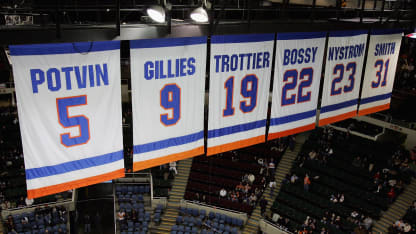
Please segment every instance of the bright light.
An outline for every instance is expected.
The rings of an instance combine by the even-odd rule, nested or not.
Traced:
[[[164,23],[165,21],[165,12],[164,8],[158,5],[155,5],[148,8],[147,9],[147,13],[150,18],[154,21],[160,23]]]
[[[201,23],[208,22],[208,15],[206,11],[203,7],[199,7],[192,11],[190,15],[191,19],[197,22]]]
[[[416,33],[413,33],[406,35],[407,37],[411,38],[416,39]]]

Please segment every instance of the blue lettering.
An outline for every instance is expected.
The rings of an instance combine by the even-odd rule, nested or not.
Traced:
[[[60,73],[58,69],[56,68],[49,68],[47,72],[47,78],[48,88],[49,90],[55,92],[53,91],[58,91],[61,87]],[[55,79],[55,83],[54,81]],[[52,75],[53,74],[55,75]]]
[[[195,58],[191,57],[188,60],[188,75],[193,75],[195,72],[196,71],[195,64],[196,61]]]
[[[101,85],[100,81],[100,77],[104,84],[104,85],[108,85],[108,75],[107,64],[105,63],[104,62],[103,67],[102,69],[99,64],[96,64],[95,66],[96,72],[97,86],[99,86]]]
[[[155,67],[154,66],[152,62],[151,61],[147,61],[146,63],[145,61],[144,68],[144,78],[147,80],[151,80],[154,76],[154,71],[151,69]]]
[[[86,88],[86,82],[87,70],[87,66],[83,65],[85,66],[82,66],[82,76],[80,73],[80,68],[78,66],[74,67],[75,74],[77,82],[78,87],[79,89]]]
[[[44,73],[42,70],[38,69],[30,69],[30,72],[32,84],[32,89],[33,93],[38,93],[38,85],[39,85],[45,82],[45,78]],[[38,75],[39,79],[36,78]]]

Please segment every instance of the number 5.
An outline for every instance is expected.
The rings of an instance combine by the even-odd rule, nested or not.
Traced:
[[[78,127],[79,131],[79,136],[71,136],[70,133],[64,133],[60,135],[61,140],[61,144],[66,147],[70,147],[85,144],[90,140],[89,119],[83,115],[79,115],[70,117],[68,114],[68,108],[71,107],[79,106],[83,105],[87,105],[87,98],[87,95],[77,96],[61,98],[57,98],[56,101],[58,116],[59,124],[64,128]]]

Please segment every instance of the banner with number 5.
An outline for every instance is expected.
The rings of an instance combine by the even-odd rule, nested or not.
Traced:
[[[329,33],[325,67],[324,83],[322,93],[321,107],[319,117],[319,126],[321,126],[353,117],[357,115],[357,111],[360,86],[367,40],[367,29],[360,31],[333,31]]]
[[[271,72],[274,40],[275,34],[254,34],[252,35],[238,35],[212,36],[211,41],[210,78],[209,101],[207,155],[211,155],[252,145],[265,141],[266,124]]]
[[[402,30],[396,29],[382,29],[380,30],[372,30],[370,39],[365,73],[362,87],[362,91],[359,110],[359,115],[365,115],[387,109],[389,109],[391,96],[395,75],[401,43],[402,35]]]
[[[133,119],[133,170],[136,171],[203,154],[204,150],[204,109],[207,37],[195,37],[193,38],[171,38],[136,40],[130,42]]]
[[[120,42],[115,40],[110,42],[93,42],[35,45],[9,46],[12,57],[13,69],[24,156],[28,198],[35,198],[101,182],[106,181],[124,176],[121,100],[120,73]]]
[[[325,47],[326,36],[326,32],[302,32],[298,33],[277,33],[275,69],[271,116],[268,139],[273,139],[313,129],[316,124],[316,112],[319,92],[322,64]]]

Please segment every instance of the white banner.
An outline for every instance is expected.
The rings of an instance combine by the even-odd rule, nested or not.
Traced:
[[[329,33],[328,46],[326,57],[325,72],[320,113],[319,118],[319,126],[322,126],[356,116],[357,112],[357,106],[366,47],[367,37],[367,31],[335,31]]]
[[[194,38],[175,38],[138,40],[130,42],[133,116],[133,170],[136,171],[202,154],[204,153],[204,109],[207,37],[196,37]]]
[[[371,34],[364,79],[362,87],[362,91],[359,110],[359,115],[365,115],[387,109],[390,107],[390,102],[398,59],[401,44],[402,34],[402,30],[392,29],[383,29],[381,30],[373,30]]]
[[[265,138],[266,123],[268,103],[273,52],[274,34],[255,34],[251,35],[240,35],[212,36],[211,41],[210,78],[209,101],[207,155],[211,155],[264,142]]]
[[[268,139],[273,139],[290,135],[315,128],[317,103],[318,99],[323,57],[325,48],[326,32],[304,32],[300,33],[277,33],[275,66],[271,115]]]
[[[24,156],[27,183],[28,197],[33,198],[39,197],[101,182],[124,176],[123,145],[122,133],[120,79],[120,42],[115,40],[110,42],[98,42],[10,46],[13,64],[13,69]]]

